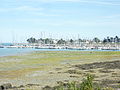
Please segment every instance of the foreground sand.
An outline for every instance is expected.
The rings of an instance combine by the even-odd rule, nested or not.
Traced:
[[[81,82],[84,76],[85,77],[87,73],[91,73],[91,74],[95,75],[95,81],[101,83],[101,82],[104,83],[105,86],[118,87],[119,87],[120,81],[120,66],[119,68],[120,60],[120,52],[112,51],[108,52],[88,51],[38,51],[40,52],[35,52],[23,55],[13,56],[4,57],[0,57],[0,84],[9,83],[10,83],[20,89],[28,89],[39,90],[47,85],[52,87],[56,85],[59,81],[66,82],[76,81]],[[16,90],[16,89],[17,88],[13,89]],[[103,62],[105,63],[100,63]]]

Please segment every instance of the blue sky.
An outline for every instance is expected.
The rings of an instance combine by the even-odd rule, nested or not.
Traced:
[[[70,38],[77,38],[79,33],[79,38],[88,38],[92,39],[93,37],[97,37],[103,39],[104,37],[111,36],[116,36],[116,35],[120,36],[120,0],[1,0],[0,3],[0,42],[13,42],[11,41],[18,42],[25,42],[27,38],[32,37],[38,38],[42,37],[65,38],[63,39]]]

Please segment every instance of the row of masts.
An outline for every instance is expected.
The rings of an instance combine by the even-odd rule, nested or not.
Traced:
[[[0,48],[28,48],[43,49],[70,49],[85,50],[95,50],[93,49],[100,50],[120,50],[120,45],[119,43],[115,44],[117,43],[105,43],[107,44],[99,43],[91,43],[88,41],[87,43],[87,40],[90,40],[88,39],[87,39],[86,38],[86,42],[79,42],[71,44],[70,43],[64,44],[58,44],[56,43],[52,44],[48,43],[50,44],[45,44],[45,42],[41,43],[43,44],[39,43],[14,43],[16,42],[15,39],[15,33],[12,33],[12,45],[7,46],[3,45],[0,45]],[[45,32],[41,32],[40,35],[40,37],[45,39],[46,38],[46,34]],[[75,39],[74,35],[70,36],[75,40],[77,38],[80,39],[80,35],[78,33],[78,36],[77,34]],[[53,38],[53,34],[51,33],[49,33],[49,38],[53,39],[51,38]],[[68,40],[68,37],[66,37],[66,40]]]
[[[51,33],[43,31],[37,34],[35,35],[37,36],[33,35],[29,36],[31,35],[27,35],[23,37],[18,38],[16,33],[13,31],[12,30],[11,36],[11,40],[8,42],[13,43],[19,42],[22,43],[26,42],[26,40],[30,37],[34,37],[34,36],[40,39],[40,38],[44,39],[49,38],[53,39],[51,38],[62,39],[60,38],[67,40],[72,39],[76,40],[74,39],[80,39],[80,38],[80,34],[71,34],[67,33],[64,35],[61,33]],[[86,39],[86,40],[90,38],[85,37],[81,37],[82,38]],[[3,41],[0,42],[1,44]]]

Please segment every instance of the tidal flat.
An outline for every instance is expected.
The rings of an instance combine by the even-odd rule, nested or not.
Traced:
[[[120,83],[120,52],[118,51],[34,51],[34,52],[21,55],[12,56],[0,57],[0,84],[9,83],[13,84],[12,85],[17,87],[21,89],[28,89],[39,90],[44,87],[47,86],[53,86],[57,85],[58,82],[67,82],[76,81],[81,82],[84,76],[89,73],[89,74],[93,74],[95,77],[95,81],[102,84],[106,86],[115,87],[119,87]]]

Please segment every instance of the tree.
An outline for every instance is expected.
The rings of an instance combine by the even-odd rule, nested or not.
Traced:
[[[32,37],[26,40],[28,41],[26,42],[31,43],[37,43],[37,40],[34,38]]]
[[[119,42],[119,38],[120,37],[116,36],[115,35],[114,42]]]
[[[114,42],[114,38],[112,36],[110,39],[110,42]]]
[[[82,39],[78,39],[79,42],[82,42]]]
[[[61,39],[59,40],[58,40],[57,44],[65,44],[67,42],[65,40]]]
[[[78,40],[79,45],[82,41],[82,39],[78,39]]]
[[[70,43],[73,44],[74,40],[72,39],[70,39]]]
[[[45,44],[53,44],[54,43],[52,39],[46,38],[45,40]]]
[[[44,43],[44,39],[41,38],[37,40],[39,42],[37,43],[43,44]]]
[[[104,38],[103,43],[107,43],[107,39]]]
[[[100,38],[99,40],[96,36],[93,40],[94,42],[99,43],[100,42]]]

